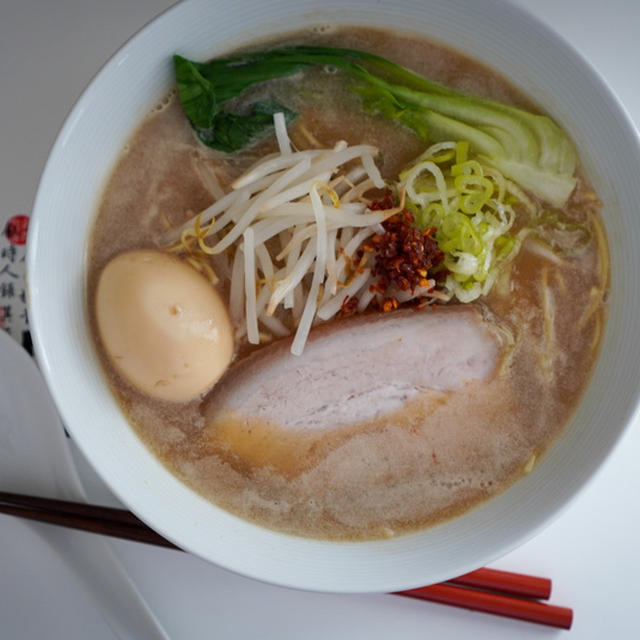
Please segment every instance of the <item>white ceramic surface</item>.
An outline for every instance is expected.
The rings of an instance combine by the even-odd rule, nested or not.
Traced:
[[[64,633],[65,618],[77,615],[93,632],[92,638],[132,637],[148,640],[161,640],[167,637],[110,548],[97,536],[0,515],[0,547],[11,552],[1,555],[0,568],[3,582],[14,586],[0,597],[0,620],[19,619],[23,637],[35,637],[40,622],[32,612],[34,608],[43,616],[56,621],[49,629],[52,638]],[[65,435],[54,405],[40,373],[28,353],[4,331],[0,330],[0,485],[3,491],[83,502],[86,498],[67,445]],[[39,579],[24,580],[29,574]]]
[[[313,2],[239,3],[231,11],[226,3],[193,0],[172,9],[136,36],[108,63],[77,104],[59,136],[43,176],[34,211],[27,264],[32,321],[39,360],[62,416],[82,450],[118,496],[154,528],[190,551],[243,574],[284,585],[328,591],[386,591],[442,580],[488,562],[532,536],[582,487],[610,450],[635,412],[640,374],[639,323],[632,307],[640,292],[638,256],[633,250],[640,238],[634,203],[640,200],[637,176],[640,166],[637,140],[626,115],[601,80],[560,38],[514,7],[488,0],[481,3],[450,1],[375,3],[355,0],[327,5],[320,11],[312,11]],[[174,51],[200,59],[223,51],[234,42],[305,24],[305,20],[324,22],[390,25],[419,31],[455,45],[498,69],[531,94],[570,131],[579,148],[584,164],[606,206],[605,217],[613,251],[611,311],[602,356],[586,399],[561,440],[530,476],[496,499],[460,518],[419,534],[388,541],[359,544],[335,544],[289,537],[261,529],[215,508],[184,487],[155,460],[133,434],[104,385],[91,347],[84,316],[83,279],[87,233],[99,190],[117,152],[138,121],[162,95],[170,83],[170,56]]]

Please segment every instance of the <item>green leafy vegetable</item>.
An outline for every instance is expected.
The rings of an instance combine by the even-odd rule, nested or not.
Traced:
[[[239,96],[247,89],[253,85],[277,78],[291,75],[311,66],[324,65],[346,67],[350,64],[342,55],[349,50],[311,47],[294,47],[254,53],[216,60],[206,63],[193,62],[179,55],[174,56],[174,66],[179,97],[184,111],[201,141],[211,147],[229,152],[243,148],[272,129],[272,117],[264,117],[282,110],[288,122],[297,115],[275,100],[261,101],[253,105],[248,113],[234,113],[226,108],[225,103]]]
[[[277,76],[275,66],[271,71],[271,75],[267,76],[267,70],[261,65],[257,68],[250,66],[246,73],[233,72],[234,66],[230,64],[224,66],[214,62],[207,64],[195,63],[177,55],[173,58],[179,96],[184,111],[201,141],[209,146],[223,151],[230,152],[243,148],[272,128],[273,122],[273,114],[282,111],[289,122],[296,114],[275,101],[261,101],[252,105],[248,113],[237,114],[220,108],[223,103],[240,94],[248,87],[256,82]],[[278,68],[280,75],[288,75],[297,69],[288,64]]]
[[[263,117],[267,111],[254,108],[247,114],[234,114],[233,119],[224,107],[226,102],[236,97],[253,84],[292,74],[310,66],[326,65],[343,70],[352,78],[354,91],[362,98],[365,110],[400,122],[431,142],[447,140],[467,140],[482,162],[496,169],[536,196],[556,207],[564,206],[575,186],[575,151],[567,135],[548,117],[485,99],[461,94],[427,80],[383,58],[356,50],[309,46],[297,46],[215,60],[204,64],[192,62],[178,56],[174,57],[179,94],[184,110],[203,142],[224,150],[232,150],[240,148],[264,132],[270,126]],[[268,109],[285,109],[272,101]]]
[[[274,101],[262,101],[254,104],[248,114],[240,115],[225,111],[221,111],[216,118],[216,126],[206,128],[194,127],[201,140],[208,145],[226,152],[231,152],[246,146],[273,126],[273,114],[279,112],[283,112],[287,123],[294,118],[296,114]]]
[[[179,96],[182,106],[192,125],[202,129],[207,129],[211,127],[217,106],[215,89],[211,82],[204,77],[199,70],[203,66],[178,56],[174,56],[174,66]]]

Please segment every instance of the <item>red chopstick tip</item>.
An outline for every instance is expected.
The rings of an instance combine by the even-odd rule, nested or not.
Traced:
[[[573,621],[573,611],[569,608],[557,606],[517,597],[506,596],[501,594],[445,584],[437,584],[429,586],[395,593],[396,594],[430,601],[527,621],[563,629],[570,629]]]
[[[454,584],[477,588],[493,590],[513,595],[537,599],[547,599],[551,596],[552,583],[550,579],[536,576],[532,576],[500,570],[485,568],[481,568],[448,581]]]

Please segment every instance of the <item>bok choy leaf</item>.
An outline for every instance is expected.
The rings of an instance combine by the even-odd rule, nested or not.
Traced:
[[[563,130],[548,117],[486,99],[462,94],[429,81],[396,64],[375,55],[355,50],[316,46],[296,46],[214,60],[208,63],[191,62],[179,56],[174,57],[179,96],[185,112],[201,140],[206,144],[225,151],[240,149],[267,131],[271,125],[268,114],[281,109],[289,120],[296,115],[274,101],[253,104],[248,113],[231,113],[224,104],[254,84],[293,74],[310,66],[325,65],[341,69],[351,77],[354,91],[362,98],[364,110],[395,120],[412,129],[425,141],[466,140],[482,162],[493,167],[540,199],[556,207],[564,206],[575,186],[576,155],[572,143]]]

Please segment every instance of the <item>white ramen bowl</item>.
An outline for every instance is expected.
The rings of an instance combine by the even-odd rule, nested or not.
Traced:
[[[640,146],[630,119],[601,78],[556,34],[518,8],[493,0],[472,3],[467,0],[331,0],[320,5],[313,0],[246,0],[238,4],[219,0],[188,0],[164,13],[127,43],[98,74],[72,110],[54,146],[40,184],[30,230],[28,256],[30,314],[38,360],[66,426],[95,469],[127,506],[158,532],[185,549],[232,571],[280,585],[331,592],[377,592],[403,589],[444,580],[490,562],[533,536],[560,512],[593,475],[632,420],[638,404],[640,372],[640,319],[636,306],[640,296],[640,215]],[[243,42],[317,23],[390,27],[416,32],[455,47],[500,72],[548,111],[572,136],[588,174],[605,205],[604,216],[612,251],[609,317],[598,365],[583,401],[562,436],[531,473],[501,495],[455,519],[417,533],[383,541],[339,543],[297,538],[256,526],[214,506],[179,481],[150,452],[134,433],[107,387],[93,347],[86,317],[84,283],[88,239],[100,193],[119,153],[136,126],[172,85],[171,55],[176,52],[195,59],[207,59]]]

